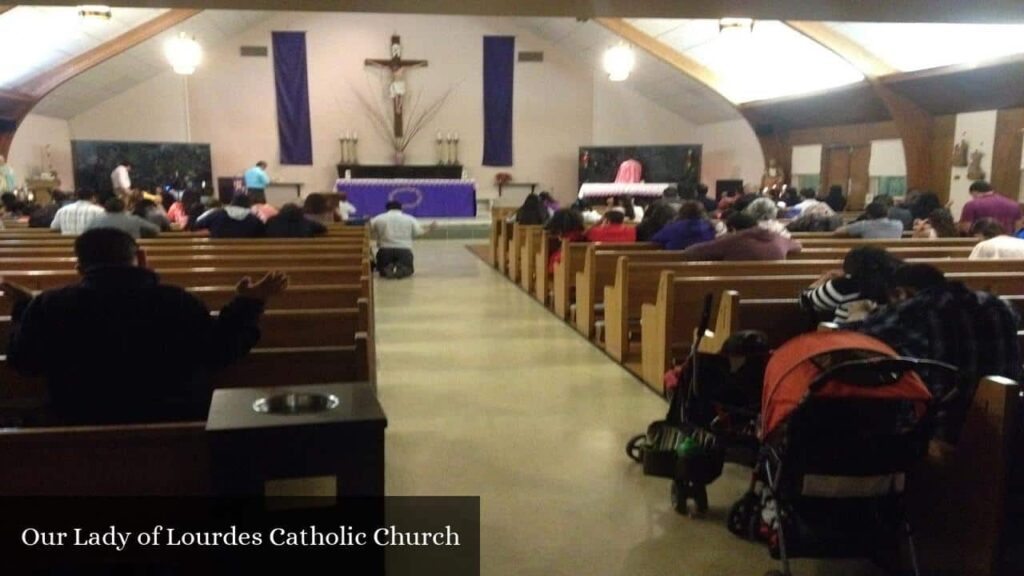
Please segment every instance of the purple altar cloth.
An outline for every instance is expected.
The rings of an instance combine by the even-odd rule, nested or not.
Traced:
[[[338,179],[334,190],[347,192],[348,199],[357,209],[356,217],[370,218],[384,212],[386,202],[393,200],[401,202],[406,213],[416,217],[460,217],[471,218],[476,216],[476,190],[474,181],[424,179],[418,180],[369,179]]]

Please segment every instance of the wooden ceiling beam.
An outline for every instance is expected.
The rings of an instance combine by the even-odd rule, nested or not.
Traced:
[[[787,25],[845,60],[864,74],[874,93],[884,105],[896,126],[903,144],[906,166],[908,187],[921,189],[932,188],[931,153],[931,130],[933,122],[931,115],[915,102],[897,93],[883,83],[883,78],[892,77],[900,71],[858,43],[823,23],[817,22],[785,21]]]
[[[724,95],[721,89],[721,81],[713,71],[632,25],[622,19],[614,18],[597,18],[595,22],[617,35],[630,44],[634,45],[686,75],[696,80],[734,106]]]
[[[13,122],[16,129],[0,131],[0,155],[7,156],[18,126],[37,104],[47,95],[61,85],[88,70],[173,27],[200,13],[201,9],[172,9],[114,38],[35,76],[30,78],[9,90],[0,91],[0,117],[8,123]]]
[[[172,9],[114,38],[22,83],[20,90],[40,99],[70,79],[175,26],[200,13],[201,9]]]
[[[785,21],[786,25],[832,52],[852,65],[867,77],[879,77],[899,72],[896,68],[858,43],[821,22]]]

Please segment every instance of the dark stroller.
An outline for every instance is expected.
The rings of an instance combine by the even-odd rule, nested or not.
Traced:
[[[782,560],[782,574],[790,575],[789,559],[796,557],[897,557],[901,540],[905,540],[914,574],[919,574],[909,523],[905,515],[903,498],[907,470],[925,455],[930,435],[928,406],[932,397],[916,371],[952,372],[956,369],[944,364],[898,357],[888,346],[869,337],[851,332],[818,332],[797,337],[779,348],[767,366],[762,401],[762,448],[750,493],[734,506],[729,519],[730,529],[747,537],[767,539],[773,556]]]
[[[670,399],[670,407],[665,419],[653,422],[646,433],[633,437],[626,446],[626,453],[634,460],[643,464],[645,474],[673,479],[671,494],[674,509],[681,514],[688,513],[688,502],[693,499],[696,513],[703,514],[708,508],[706,486],[720,476],[726,459],[752,466],[756,460],[758,443],[755,433],[760,404],[760,391],[769,351],[763,334],[749,331],[736,333],[724,343],[721,354],[698,353],[700,339],[706,331],[711,307],[711,297],[705,300],[704,314],[689,356],[680,369],[679,384],[672,390],[665,390]]]

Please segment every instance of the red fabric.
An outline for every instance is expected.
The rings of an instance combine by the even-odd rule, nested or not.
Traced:
[[[636,227],[622,224],[606,224],[593,227],[588,230],[586,234],[587,241],[596,242],[629,243],[636,242]]]
[[[894,350],[882,342],[860,333],[845,331],[808,333],[789,340],[775,351],[766,367],[762,397],[762,422],[761,439],[765,438],[788,418],[807,393],[810,384],[821,372],[811,359],[821,354],[846,349],[867,350],[891,357],[899,356]],[[918,376],[910,372],[892,385],[871,388],[848,385],[838,381],[827,382],[816,394],[826,397],[893,399],[900,398],[918,402],[918,411],[923,410],[931,395]]]
[[[561,244],[562,240],[568,240],[571,242],[576,242],[585,241],[586,237],[584,232],[580,231],[573,231],[568,233],[560,235],[554,245],[558,247],[551,248],[548,263],[548,273],[553,274],[556,265],[561,262]]]
[[[620,164],[614,183],[638,183],[642,181],[642,165],[636,159],[628,159]]]

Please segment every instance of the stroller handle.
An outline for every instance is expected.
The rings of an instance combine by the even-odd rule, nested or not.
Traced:
[[[938,361],[905,357],[878,357],[848,361],[829,368],[818,375],[809,386],[808,392],[816,392],[828,382],[838,378],[860,386],[869,387],[877,387],[889,385],[899,379],[905,372],[928,368],[934,368],[951,376],[958,372],[958,368],[950,364]]]

